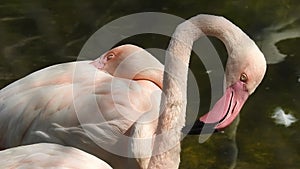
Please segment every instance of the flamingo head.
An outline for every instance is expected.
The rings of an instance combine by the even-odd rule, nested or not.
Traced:
[[[255,90],[261,82],[263,78],[266,71],[266,61],[263,54],[255,44],[252,40],[249,45],[245,45],[232,51],[229,55],[226,67],[226,74],[225,78],[226,88],[224,94],[216,103],[213,107],[208,113],[204,115],[197,121],[189,132],[189,134],[197,134],[204,133],[202,131],[203,127],[207,124],[209,132],[222,130],[231,124],[237,116],[242,108],[247,99]]]
[[[134,80],[147,80],[151,81],[161,88],[162,88],[163,72],[163,65],[153,56],[145,50],[137,46],[128,44],[126,45],[119,46],[110,50],[102,55],[102,56],[91,63],[97,68],[101,70],[105,71],[115,77],[124,78]]]

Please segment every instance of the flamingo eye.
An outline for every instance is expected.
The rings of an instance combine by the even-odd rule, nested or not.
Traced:
[[[246,74],[244,73],[242,73],[240,77],[240,81],[245,82],[249,79],[248,78]]]
[[[114,58],[115,55],[112,53],[111,53],[106,56],[107,60],[108,61]]]

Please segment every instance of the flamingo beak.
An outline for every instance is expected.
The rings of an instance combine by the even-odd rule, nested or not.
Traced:
[[[237,116],[242,108],[244,103],[245,103],[249,95],[249,93],[245,86],[244,82],[239,81],[227,88],[224,94],[217,102],[211,110],[206,114],[201,117],[200,118],[191,128],[190,126],[190,132],[189,130],[188,134],[212,133],[210,132],[218,131],[222,130],[231,124]],[[202,131],[202,129],[206,129],[208,131]]]
[[[205,124],[216,124],[215,129],[217,130],[221,130],[225,128],[230,125],[237,116],[242,108],[247,99],[249,95],[249,94],[245,86],[244,82],[239,81],[227,88],[225,94],[219,99],[210,112],[201,117],[200,118],[200,122],[201,121]]]

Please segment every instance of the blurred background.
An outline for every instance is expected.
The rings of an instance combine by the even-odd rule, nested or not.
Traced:
[[[9,0],[1,0],[0,5],[0,88],[4,87],[10,83],[35,71],[51,65],[75,60],[83,45],[92,34],[104,25],[122,16],[139,12],[162,12],[172,14],[187,19],[195,15],[202,13],[212,14],[225,16],[248,34],[258,45],[264,53],[268,63],[268,70],[262,83],[253,95],[249,98],[241,112],[239,125],[237,121],[223,133],[217,133],[204,143],[200,145],[198,136],[188,136],[183,140],[180,169],[222,169],[226,168],[247,169],[280,169],[284,168],[293,169],[300,169],[300,127],[298,119],[300,118],[300,33],[300,1],[292,0],[245,1],[239,0],[218,1],[204,0],[187,0],[183,1],[167,0],[163,1],[155,0],[150,1],[126,0],[79,0],[57,1],[46,0],[42,1],[34,0],[23,1]],[[199,59],[193,54],[190,67],[198,80],[201,103],[199,111],[199,115],[206,113],[210,105],[210,86],[207,73]],[[131,43],[146,48],[156,48],[167,49],[169,37],[152,34],[144,34],[125,39],[121,43]],[[224,64],[227,58],[226,50],[221,42],[214,38],[210,39],[217,49]]]

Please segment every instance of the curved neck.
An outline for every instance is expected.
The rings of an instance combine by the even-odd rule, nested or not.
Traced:
[[[205,35],[214,36],[222,40],[226,47],[229,55],[233,52],[233,47],[238,44],[240,40],[247,36],[246,34],[242,32],[239,28],[224,18],[210,15],[198,15],[184,22],[177,27],[170,42],[166,56],[165,65],[165,70],[163,82],[163,91],[164,95],[162,95],[160,115],[157,130],[157,135],[166,135],[165,140],[156,139],[154,146],[153,152],[155,152],[151,158],[148,168],[178,168],[180,160],[180,142],[181,130],[185,123],[186,102],[187,88],[188,67],[193,43],[196,40]],[[158,151],[162,150],[168,150],[163,153],[156,155]],[[170,149],[166,149],[165,146],[170,147]],[[171,139],[166,136],[168,136],[173,137]]]

